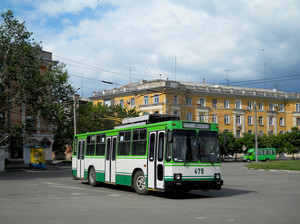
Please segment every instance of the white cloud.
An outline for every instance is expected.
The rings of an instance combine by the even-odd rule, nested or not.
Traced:
[[[163,78],[168,78],[174,79],[174,58],[177,57],[177,80],[186,80],[187,73],[190,81],[201,81],[205,77],[212,82],[224,82],[227,73],[223,70],[229,69],[229,80],[262,78],[265,63],[267,63],[268,75],[277,76],[281,72],[300,69],[299,51],[300,49],[298,28],[300,27],[300,3],[296,0],[273,1],[269,0],[263,1],[258,0],[248,1],[233,0],[223,1],[192,1],[168,1],[164,0],[146,1],[135,0],[127,1],[103,1],[91,0],[87,1],[71,0],[56,1],[49,0],[35,3],[37,8],[47,16],[56,16],[72,13],[81,16],[80,11],[87,7],[94,10],[98,18],[85,16],[81,18],[78,23],[73,23],[71,19],[65,18],[62,22],[64,28],[61,32],[49,34],[47,30],[38,30],[45,49],[52,51],[54,55],[58,55],[92,65],[128,75],[130,66],[132,70],[132,78],[143,78],[150,79],[149,75],[158,79],[160,73]],[[126,84],[129,79],[98,70],[88,70],[76,67],[69,67],[72,73],[100,79],[106,78],[121,84]],[[106,11],[99,7],[109,3],[114,6],[116,10]]]

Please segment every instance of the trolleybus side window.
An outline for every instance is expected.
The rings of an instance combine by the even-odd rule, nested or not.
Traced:
[[[113,162],[116,158],[116,150],[117,138],[113,138],[113,144],[112,151],[113,149],[112,154],[112,160]]]
[[[155,135],[156,134],[152,133],[150,135],[150,139],[149,154],[149,160],[152,161],[154,160],[154,156],[155,140]]]
[[[111,138],[109,138],[107,139],[106,150],[106,160],[108,161],[110,158],[111,142]]]
[[[89,137],[88,135],[87,140],[86,155],[94,155],[95,147],[95,136],[93,135],[90,136]]]
[[[159,133],[159,136],[158,145],[159,143],[158,148],[158,161],[163,161],[163,157],[164,145],[164,133],[162,132]]]
[[[77,159],[80,159],[81,155],[80,156],[81,152],[80,154],[81,150],[80,152],[81,149],[82,141],[79,141],[78,147],[77,150],[78,148],[77,152],[78,150]]]
[[[103,156],[105,153],[105,135],[97,135],[96,140],[96,155],[98,155]]]
[[[131,154],[134,155],[145,155],[146,151],[147,136],[147,132],[146,129],[136,129],[138,130],[133,130],[132,146],[132,150]]]
[[[121,131],[119,134],[118,151],[118,155],[129,155],[130,153],[131,136],[131,131]]]
[[[78,138],[76,137],[75,136],[74,146],[73,155],[76,156],[77,154]]]

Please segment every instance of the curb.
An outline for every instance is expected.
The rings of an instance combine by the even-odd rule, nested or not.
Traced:
[[[269,169],[260,169],[248,168],[244,166],[243,165],[243,169],[252,170],[259,171],[263,171],[276,172],[291,173],[300,173],[300,171],[292,170],[283,170]]]

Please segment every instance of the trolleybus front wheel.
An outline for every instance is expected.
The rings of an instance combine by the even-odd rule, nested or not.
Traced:
[[[133,187],[136,192],[141,195],[145,195],[149,193],[149,192],[146,187],[146,180],[144,175],[142,171],[137,171],[134,176],[133,183]]]
[[[97,185],[96,176],[95,170],[93,166],[92,168],[90,168],[88,175],[88,181],[91,186],[94,187]]]

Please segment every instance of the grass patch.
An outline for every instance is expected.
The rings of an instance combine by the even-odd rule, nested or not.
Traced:
[[[245,167],[253,169],[274,170],[285,170],[300,171],[300,160],[286,160],[282,161],[275,161],[263,162],[259,162],[257,163],[253,162],[249,164],[245,165]]]

